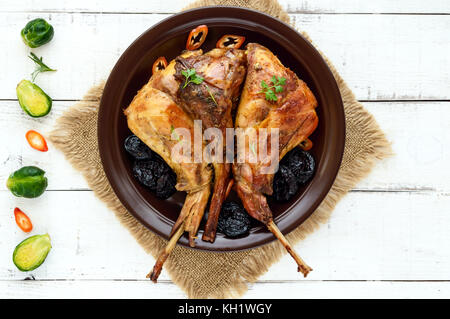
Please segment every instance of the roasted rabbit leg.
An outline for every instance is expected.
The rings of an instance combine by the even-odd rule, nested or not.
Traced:
[[[258,137],[264,129],[278,128],[278,152],[274,152],[280,160],[284,155],[303,141],[314,131],[318,124],[318,118],[315,111],[317,102],[313,94],[304,82],[297,77],[294,72],[283,66],[277,57],[266,48],[258,44],[250,43],[247,48],[248,71],[241,98],[237,111],[235,127],[240,128],[254,128]],[[236,161],[233,165],[233,171],[237,193],[241,199],[247,212],[254,218],[264,223],[272,233],[276,236],[298,264],[298,269],[305,277],[311,270],[295,252],[273,221],[272,213],[267,203],[265,195],[271,195],[274,174],[261,169],[273,164],[274,157],[268,161],[260,159],[252,163],[247,155],[243,161]],[[275,99],[266,96],[262,81],[270,85],[274,76],[278,79],[284,79],[282,89],[277,91],[273,88]],[[272,134],[270,130],[267,135],[267,154],[271,154],[272,140]],[[250,153],[251,143],[247,141],[243,144],[246,154]]]
[[[220,129],[222,140],[222,155],[212,161],[214,168],[214,188],[209,209],[208,217],[202,239],[206,241],[214,242],[219,214],[227,193],[227,188],[230,182],[231,160],[227,163],[225,154],[226,148],[226,128],[233,128],[233,123],[231,113],[233,108],[237,106],[240,88],[246,74],[246,60],[244,51],[232,49],[214,49],[202,55],[181,56],[176,59],[175,77],[179,83],[179,89],[178,96],[182,107],[195,119],[201,120],[204,129],[215,128]],[[202,83],[186,85],[186,78],[183,72],[192,69],[204,79]]]
[[[185,141],[184,135],[178,140],[171,138],[175,127],[189,130],[191,140],[186,140],[186,144],[190,143],[191,150],[190,154],[193,154],[194,123],[190,116],[184,112],[167,93],[157,89],[152,86],[151,80],[137,94],[125,112],[129,129],[154,151],[162,157],[177,175],[177,190],[187,192],[186,200],[178,218],[172,230],[171,237],[167,246],[161,254],[157,261],[151,274],[148,275],[155,283],[164,263],[178,240],[184,232],[188,232],[190,244],[194,247],[194,241],[209,198],[212,173],[207,162],[196,163],[191,159],[184,161],[175,159],[172,153],[174,146]]]

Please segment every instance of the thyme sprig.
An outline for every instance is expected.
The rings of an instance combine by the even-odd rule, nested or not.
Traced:
[[[43,57],[39,58],[32,52],[31,51],[29,57],[36,65],[36,67],[33,73],[31,74],[32,78],[32,82],[34,82],[38,74],[45,72],[54,71],[56,71],[56,69],[52,69],[45,64],[43,62],[42,58]]]

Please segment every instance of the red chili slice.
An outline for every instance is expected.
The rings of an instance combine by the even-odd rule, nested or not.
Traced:
[[[30,219],[27,215],[18,208],[17,207],[14,209],[15,221],[19,228],[25,232],[29,232],[31,231],[33,227]]]
[[[313,146],[313,142],[309,139],[308,138],[306,139],[299,145],[302,149],[306,151],[310,150]]]
[[[48,149],[46,141],[43,136],[39,133],[33,130],[29,130],[25,135],[27,140],[31,147],[42,152],[44,152],[48,151]]]
[[[165,57],[159,57],[154,63],[152,67],[152,72],[153,74],[157,72],[158,71],[162,70],[166,68],[168,64],[167,61]]]
[[[237,49],[241,47],[245,40],[245,36],[231,35],[223,35],[219,40],[216,45],[217,48],[232,48]]]
[[[186,49],[189,50],[195,50],[199,48],[204,42],[208,33],[208,27],[205,25],[200,25],[191,31],[188,37],[186,45]]]

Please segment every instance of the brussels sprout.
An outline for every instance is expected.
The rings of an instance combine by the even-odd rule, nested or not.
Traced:
[[[40,87],[33,83],[27,80],[23,80],[17,85],[16,89],[17,97],[20,105],[25,112],[29,115],[33,117],[41,117],[46,115],[50,112],[52,105],[52,100]]]
[[[26,239],[17,245],[13,253],[13,261],[17,268],[21,271],[30,271],[35,269],[39,267],[45,260],[49,252],[52,248],[50,238],[48,234],[38,235],[32,236]]]
[[[36,48],[50,42],[54,35],[54,30],[52,26],[45,20],[41,18],[37,18],[27,23],[25,27],[21,30],[21,34],[22,38],[26,45],[32,48]]]
[[[14,195],[18,197],[33,198],[40,196],[45,190],[48,184],[47,178],[44,177],[45,171],[37,167],[33,166],[26,166],[12,173],[9,177],[7,181],[7,187]]]

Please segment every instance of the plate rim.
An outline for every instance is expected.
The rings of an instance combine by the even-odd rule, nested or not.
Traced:
[[[102,126],[104,122],[107,99],[111,89],[112,84],[112,80],[118,71],[119,67],[123,62],[131,54],[131,50],[149,33],[165,24],[169,21],[174,20],[182,16],[187,16],[207,10],[217,10],[222,9],[228,11],[236,11],[246,12],[255,15],[260,15],[275,22],[291,31],[309,47],[328,72],[327,76],[333,79],[330,84],[333,88],[333,94],[336,94],[339,108],[337,112],[338,117],[337,121],[341,123],[334,147],[339,151],[331,168],[327,167],[328,172],[332,175],[320,192],[306,213],[288,226],[284,225],[289,214],[299,203],[302,199],[301,197],[290,207],[278,216],[275,220],[284,234],[288,233],[302,224],[317,208],[322,203],[332,186],[340,169],[344,152],[345,144],[346,129],[344,105],[337,82],[328,64],[320,52],[316,49],[312,43],[290,25],[270,15],[251,9],[233,6],[206,6],[187,10],[170,16],[153,25],[146,30],[131,43],[118,59],[110,73],[106,82],[99,106],[97,126],[97,137],[101,162],[108,181],[115,194],[121,203],[141,224],[154,233],[168,240],[168,233],[166,234],[157,229],[150,224],[132,207],[128,201],[122,199],[125,195],[116,182],[116,177],[111,173],[114,169],[113,164],[104,151],[107,143]],[[240,251],[255,248],[269,243],[275,240],[275,237],[268,231],[268,238],[263,240],[253,245],[245,245],[241,247],[220,248],[214,249],[214,244],[203,248],[201,244],[193,248],[186,244],[180,243],[183,247],[199,250],[219,252],[230,251]],[[160,215],[153,207],[149,207],[155,215]],[[307,188],[304,193],[308,192]],[[135,192],[140,196],[139,192]]]

